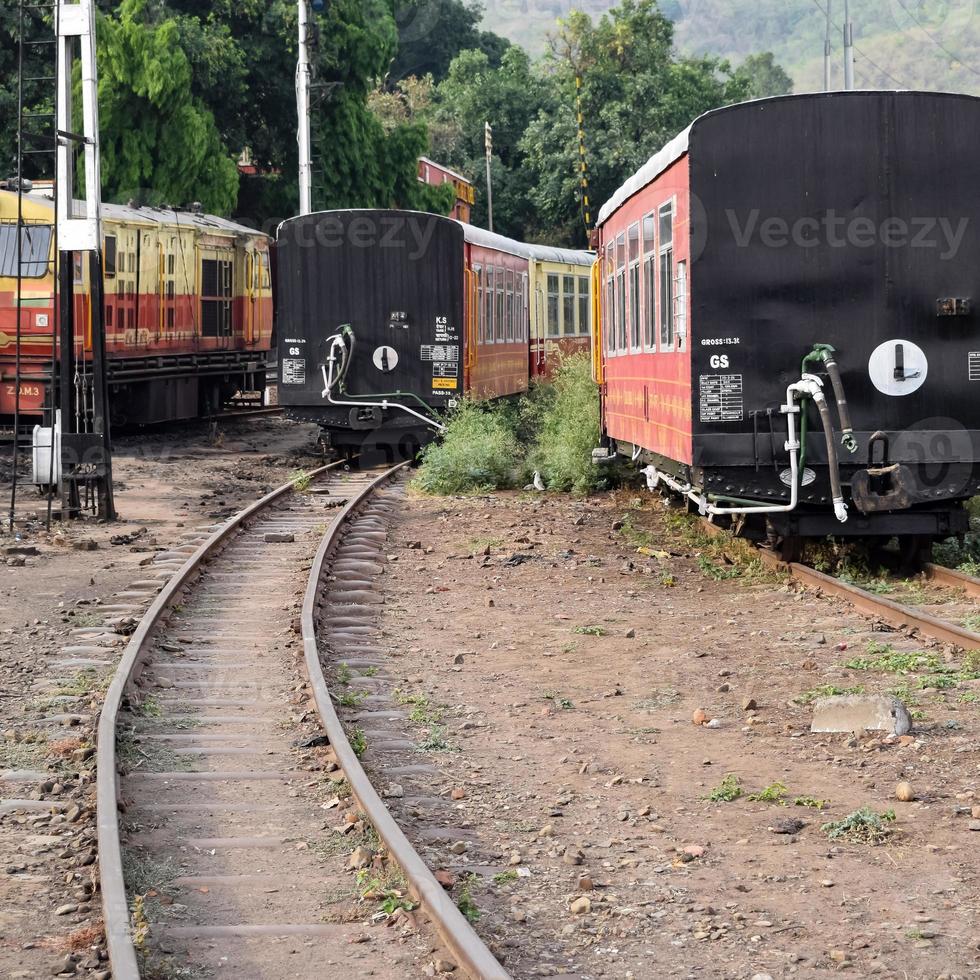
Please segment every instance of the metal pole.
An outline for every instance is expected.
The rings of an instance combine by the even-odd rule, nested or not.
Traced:
[[[298,57],[296,75],[296,86],[298,125],[297,135],[299,159],[299,215],[308,215],[312,211],[311,197],[312,171],[310,129],[310,72],[308,46],[309,24],[309,12],[306,0],[298,0]]]
[[[854,89],[854,60],[853,37],[853,27],[849,15],[849,0],[844,0],[844,53],[845,57],[844,64],[844,89],[849,91]]]
[[[23,92],[24,70],[23,60],[24,48],[24,0],[19,0],[18,9],[18,72],[17,95],[18,128],[17,139],[17,194],[16,253],[17,269],[16,324],[14,390],[14,430],[13,434],[11,490],[9,510],[9,526],[12,532],[14,525],[18,476],[17,472],[19,459],[18,448],[20,417],[20,398],[21,376],[23,264],[22,260],[24,227],[23,220]]]
[[[89,253],[93,372],[93,432],[101,436],[103,473],[98,485],[98,510],[101,520],[116,521],[113,490],[112,456],[108,404],[108,389],[104,311],[103,266],[101,248]]]
[[[827,5],[826,16],[825,45],[824,43],[824,90],[829,92],[831,89],[831,46],[832,16],[831,12],[832,0],[826,0]]]
[[[487,189],[488,219],[488,227],[491,232],[493,231],[493,216],[492,193],[491,170],[492,142],[492,128],[487,120],[485,124],[486,175]]]

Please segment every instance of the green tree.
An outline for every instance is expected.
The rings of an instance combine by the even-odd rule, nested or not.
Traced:
[[[435,106],[431,116],[432,131],[444,141],[433,145],[433,156],[465,173],[482,176],[485,171],[484,125],[488,120],[493,128],[493,148],[492,171],[495,231],[518,238],[534,238],[540,230],[534,208],[528,206],[532,175],[527,166],[527,154],[522,145],[522,138],[531,120],[553,101],[551,80],[533,70],[529,57],[521,48],[511,47],[505,52],[499,68],[494,68],[486,53],[476,50],[464,51],[453,60],[447,78],[437,87]],[[472,217],[474,223],[485,225],[487,220],[485,181],[477,179],[477,198]]]
[[[447,74],[453,58],[463,50],[483,50],[493,66],[498,66],[510,42],[496,34],[478,29],[484,11],[479,3],[467,3],[462,0],[396,0],[394,10],[398,33],[398,49],[388,72],[390,80],[397,81],[412,75],[417,76],[432,75],[436,81],[441,81]]]
[[[745,84],[747,98],[763,98],[790,94],[793,90],[793,81],[783,68],[775,62],[775,57],[771,51],[748,56],[738,67],[732,76],[736,82]]]
[[[598,207],[621,183],[666,142],[706,110],[746,98],[749,81],[734,76],[728,62],[711,57],[678,58],[673,51],[673,24],[662,14],[654,0],[625,0],[596,23],[586,14],[574,12],[561,25],[547,61],[557,92],[557,105],[538,112],[520,143],[530,171],[529,194],[543,222],[580,243],[585,243],[579,176],[579,154],[575,118],[576,76],[581,77],[581,100],[586,140],[592,220]]]
[[[99,16],[97,37],[103,196],[108,200],[124,200],[132,196],[151,203],[184,204],[196,199],[209,211],[227,215],[236,203],[238,187],[237,166],[220,138],[213,116],[201,100],[191,93],[191,64],[179,44],[178,22],[159,11],[149,11],[146,0],[122,0],[116,16]]]

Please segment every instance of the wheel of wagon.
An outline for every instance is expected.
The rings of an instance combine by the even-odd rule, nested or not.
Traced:
[[[787,563],[793,563],[801,561],[803,555],[804,545],[803,538],[798,535],[785,536],[781,538],[778,545],[778,551],[780,559]]]
[[[897,539],[901,569],[906,572],[912,572],[920,569],[922,565],[930,561],[932,556],[933,538],[928,535],[900,535]]]

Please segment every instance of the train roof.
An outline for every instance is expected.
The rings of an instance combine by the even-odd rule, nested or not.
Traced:
[[[464,230],[464,237],[467,242],[502,251],[532,260],[591,266],[594,259],[593,252],[520,242],[473,225],[458,222]]]
[[[692,131],[707,117],[769,102],[803,99],[880,96],[924,96],[947,97],[960,95],[956,93],[922,92],[901,90],[859,90],[849,91],[802,93],[751,100],[711,110],[698,117],[685,129],[655,153],[626,181],[621,185],[599,210],[597,223],[601,224],[633,196],[653,181],[688,152]],[[976,98],[972,96],[961,96],[968,98]]]
[[[102,219],[116,222],[164,225],[186,228],[192,227],[204,232],[239,236],[244,235],[268,238],[263,232],[218,216],[170,208],[122,205],[102,202],[101,211]],[[48,192],[33,191],[24,194],[24,199],[54,211],[54,201]],[[84,216],[84,204],[76,199],[73,203],[73,209],[77,216]],[[17,191],[0,191],[0,194],[9,194],[15,197]]]

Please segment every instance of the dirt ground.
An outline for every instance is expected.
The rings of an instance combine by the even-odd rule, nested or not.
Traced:
[[[44,531],[44,499],[23,488],[18,498],[16,536],[0,534],[0,938],[0,977],[36,978],[58,974],[108,976],[95,883],[97,879],[94,808],[94,726],[100,698],[133,624],[156,590],[138,583],[152,573],[145,565],[156,551],[181,544],[181,534],[224,518],[263,492],[283,483],[294,470],[319,462],[311,453],[315,430],[273,418],[222,422],[216,435],[203,425],[117,440],[115,460],[117,523],[107,525],[88,520]],[[0,461],[0,498],[6,518],[10,481],[10,457]],[[103,625],[114,616],[121,620],[116,627]]]
[[[838,971],[912,980],[980,976],[980,755],[977,680],[931,688],[922,675],[843,667],[843,662],[923,649],[943,664],[962,666],[964,656],[878,629],[843,606],[775,578],[744,573],[684,534],[681,524],[650,497],[602,496],[589,500],[524,493],[457,499],[421,498],[408,491],[389,538],[381,621],[386,666],[365,682],[373,710],[347,712],[368,738],[365,762],[383,780],[392,753],[374,739],[387,726],[423,767],[388,787],[392,808],[408,828],[429,828],[421,847],[452,888],[451,893],[516,977],[811,977]],[[139,615],[149,596],[133,586],[148,574],[141,563],[194,527],[218,520],[313,460],[311,429],[267,419],[226,425],[216,445],[205,429],[120,443],[116,461],[119,525],[77,524],[64,531],[22,526],[22,541],[0,536],[0,547],[35,546],[38,555],[2,555],[0,585],[0,977],[108,976],[100,934],[92,804],[92,729],[102,688],[125,641],[125,610],[118,630],[102,626],[113,604]],[[810,707],[794,699],[826,687],[902,692],[915,705],[916,727],[911,740],[809,734]],[[880,847],[830,839],[821,827],[863,806],[896,814]],[[705,799],[733,774],[741,794],[729,803]],[[894,798],[899,780],[912,784],[913,802]],[[698,708],[717,725],[693,725]],[[775,802],[748,799],[768,787]],[[21,515],[41,509],[22,496]]]
[[[401,779],[393,805],[408,826],[424,827],[429,862],[449,873],[454,896],[516,977],[814,977],[842,971],[855,975],[929,979],[980,976],[980,717],[980,680],[945,683],[888,671],[904,652],[923,650],[943,666],[963,667],[964,656],[879,629],[839,602],[801,591],[787,581],[727,563],[649,497],[605,496],[586,501],[521,492],[466,499],[427,499],[409,492],[390,539],[382,624],[389,677],[371,701],[394,701],[389,728],[402,726],[440,775]],[[915,727],[910,738],[809,734],[809,698],[825,686],[899,692],[914,706]],[[887,838],[878,846],[832,838],[821,827],[866,805],[882,815]],[[728,775],[741,794],[727,802],[707,799]],[[384,780],[386,752],[370,752],[371,733],[354,712],[368,735],[368,764]],[[437,811],[412,805],[419,793],[442,797]],[[895,799],[899,781],[911,783],[914,801]],[[879,666],[842,667],[856,656]],[[711,725],[691,722],[699,708]]]

